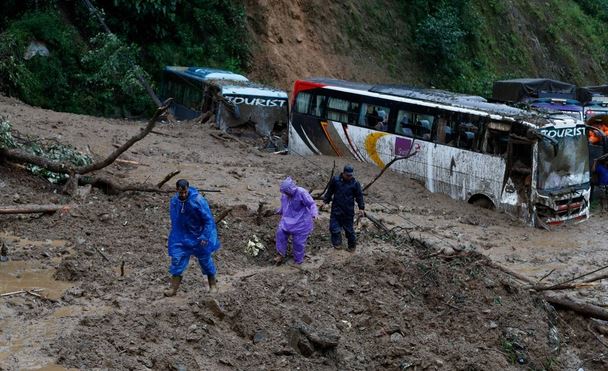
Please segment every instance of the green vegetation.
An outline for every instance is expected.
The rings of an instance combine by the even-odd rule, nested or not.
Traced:
[[[414,38],[418,53],[422,58],[432,85],[452,90],[489,96],[492,82],[498,79],[529,76],[540,77],[539,72],[545,77],[560,79],[579,84],[602,84],[608,76],[606,56],[608,35],[606,24],[608,20],[608,1],[576,0],[554,0],[542,3],[519,0],[512,4],[496,1],[461,0],[436,2],[417,0],[418,14],[426,10],[427,14],[416,26]]]
[[[153,107],[151,101],[136,79],[140,75],[157,85],[163,65],[202,65],[241,71],[246,70],[249,56],[244,8],[233,1],[209,0],[101,0],[92,2],[104,12],[103,18],[114,34],[107,35],[98,21],[80,1],[72,2],[52,0],[44,2],[22,1],[4,1],[3,15],[0,19],[0,90],[6,94],[13,95],[30,104],[56,110],[107,116],[129,116],[145,114]],[[26,60],[23,55],[32,41],[42,42],[48,49],[48,55],[35,55]]]
[[[12,134],[12,126],[7,120],[0,120],[0,149],[7,148],[17,148],[46,159],[64,163],[70,163],[76,166],[85,166],[92,163],[92,159],[90,156],[83,154],[70,146],[54,143],[49,145],[45,145],[35,142],[29,142],[25,144],[21,144],[16,142]],[[34,174],[46,178],[53,183],[63,183],[68,179],[68,175],[52,172],[42,167],[36,165],[28,164],[26,168]]]
[[[250,32],[265,33],[269,16],[251,4],[249,17],[245,15],[244,1],[234,0],[92,0],[115,36],[106,35],[100,23],[80,1],[69,2],[56,0],[40,1],[7,0],[3,2],[3,12],[0,16],[0,91],[19,98],[27,103],[51,109],[108,116],[134,116],[149,113],[153,105],[136,79],[141,74],[155,87],[159,84],[162,67],[166,65],[201,65],[245,72],[250,68]],[[394,81],[488,96],[494,80],[517,77],[547,77],[584,85],[605,83],[608,79],[608,0],[548,0],[540,3],[527,0],[502,1],[498,0],[363,0],[323,8],[341,14],[310,14],[312,25],[344,28],[329,47],[337,54],[353,56],[355,64],[363,55],[366,62],[382,67]],[[23,55],[32,41],[42,42],[49,50],[48,56],[35,55],[26,60]],[[379,81],[372,76],[362,76],[360,80]],[[327,22],[326,18],[347,21]],[[310,3],[311,9],[318,5],[315,0]]]

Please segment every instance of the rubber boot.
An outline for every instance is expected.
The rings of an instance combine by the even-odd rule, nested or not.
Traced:
[[[175,296],[178,289],[180,285],[182,278],[181,276],[172,276],[170,282],[170,287],[166,290],[164,292],[164,296],[171,297]]]
[[[215,276],[208,276],[209,292],[213,293],[217,293],[218,292],[217,283]]]

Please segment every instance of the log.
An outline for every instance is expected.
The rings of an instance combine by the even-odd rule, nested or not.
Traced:
[[[27,205],[11,206],[0,206],[0,215],[11,214],[20,214],[43,213],[50,213],[62,210],[63,212],[68,210],[73,206],[69,205],[65,205],[47,204],[43,205],[31,204],[25,204]]]
[[[553,305],[571,310],[580,314],[584,316],[589,317],[595,318],[603,320],[608,320],[608,310],[602,308],[598,306],[590,304],[564,296],[551,295],[545,292],[544,297],[546,301]]]

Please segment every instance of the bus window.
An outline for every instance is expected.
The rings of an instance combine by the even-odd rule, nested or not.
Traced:
[[[383,131],[388,131],[390,110],[388,107],[381,106],[364,103],[362,105],[362,109],[361,114],[359,118],[359,125]]]
[[[486,153],[497,155],[506,155],[508,145],[511,126],[509,123],[495,122],[488,123],[483,145],[482,146],[482,151]]]
[[[407,136],[412,137],[414,136],[412,123],[413,121],[413,113],[403,110],[399,110],[398,112],[395,130],[395,133],[399,135],[403,135]]]
[[[310,114],[317,117],[324,117],[325,107],[326,97],[321,95],[317,95],[313,97],[312,101]]]
[[[463,122],[458,125],[457,138],[457,147],[470,150],[476,149],[476,146],[475,146],[479,130],[478,126],[470,122]]]
[[[430,115],[416,114],[414,129],[414,134],[418,137],[424,140],[430,140],[431,138],[432,127],[436,117]]]
[[[302,92],[300,93],[299,93],[296,99],[295,110],[295,112],[308,114],[310,109],[310,102],[311,94]]]
[[[327,119],[350,124],[355,124],[357,118],[359,107],[359,103],[337,98],[331,97],[328,99],[327,110]]]

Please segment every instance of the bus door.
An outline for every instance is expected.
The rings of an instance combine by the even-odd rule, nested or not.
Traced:
[[[506,153],[506,166],[505,177],[503,181],[503,199],[508,198],[512,200],[509,203],[518,208],[519,214],[529,212],[533,209],[530,204],[532,186],[533,148],[536,140],[525,137],[511,132],[508,138]],[[521,205],[527,205],[527,211],[521,209]]]

